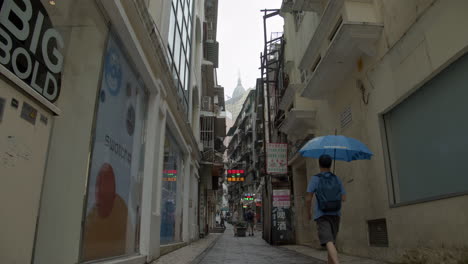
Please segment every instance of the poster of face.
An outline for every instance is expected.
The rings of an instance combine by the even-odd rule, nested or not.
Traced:
[[[141,188],[141,184],[142,154],[144,148],[142,140],[146,106],[146,95],[144,87],[135,74],[124,53],[118,40],[112,34],[108,42],[104,61],[102,81],[99,93],[99,101],[92,154],[91,165],[89,173],[85,226],[83,231],[82,248],[82,260],[86,261],[130,254],[134,253],[138,246],[138,229]]]

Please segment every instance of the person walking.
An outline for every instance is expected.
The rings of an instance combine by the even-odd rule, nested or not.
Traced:
[[[225,228],[225,217],[221,214],[220,226],[223,228]]]
[[[328,254],[328,263],[335,264],[339,264],[338,253],[335,245],[340,223],[341,209],[341,203],[346,200],[346,193],[340,179],[334,174],[330,170],[332,163],[332,158],[328,155],[321,155],[319,161],[320,173],[313,176],[310,181],[307,190],[306,205],[309,221],[312,217],[311,212],[311,204],[314,194],[316,198],[315,201],[313,218],[317,226],[317,231],[320,243],[322,246],[327,248]]]
[[[247,222],[247,231],[249,232],[249,236],[254,236],[254,220],[255,216],[254,213],[251,208],[249,208],[246,214],[245,219]]]

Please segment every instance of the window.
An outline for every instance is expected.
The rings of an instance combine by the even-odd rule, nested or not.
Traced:
[[[172,4],[170,21],[168,38],[168,48],[171,66],[173,70],[174,74],[175,83],[178,90],[177,94],[181,97],[182,105],[187,115],[188,112],[188,95],[190,68],[191,63],[190,59],[192,38],[192,10],[193,0],[173,0]]]
[[[107,45],[103,72],[103,76],[99,93],[99,101],[89,173],[85,219],[83,231],[82,250],[81,261],[89,261],[138,253],[141,204],[141,193],[144,152],[144,126],[147,101],[146,90],[138,78],[119,41],[112,33]]]
[[[466,99],[468,95],[467,85],[468,81],[468,55],[464,55],[400,104],[383,116],[386,133],[392,184],[393,202],[397,204],[413,203],[457,195],[468,192],[468,178],[464,172],[464,167],[468,160],[468,130]]]
[[[170,130],[166,130],[166,137],[164,147],[164,158],[163,177],[162,188],[161,211],[161,223],[160,240],[162,245],[182,241],[182,212],[183,190],[183,182],[181,176],[181,154],[180,150],[175,140],[171,134]]]

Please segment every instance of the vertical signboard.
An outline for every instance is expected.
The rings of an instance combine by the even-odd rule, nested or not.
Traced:
[[[273,197],[272,220],[272,238],[273,244],[283,244],[290,243],[294,241],[294,235],[292,227],[292,218],[290,193],[290,189],[273,189]]]
[[[143,144],[142,139],[146,102],[146,94],[144,88],[137,78],[115,36],[111,34],[107,46],[98,108],[92,157],[88,183],[88,194],[85,223],[82,242],[82,260],[87,261],[130,254],[135,253],[137,247],[140,200],[141,178]]]
[[[287,144],[283,143],[267,143],[266,155],[267,157],[267,174],[287,174],[287,167],[288,163],[287,158]]]

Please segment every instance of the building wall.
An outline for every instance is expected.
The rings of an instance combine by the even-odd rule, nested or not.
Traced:
[[[2,76],[0,80],[0,95],[3,105],[3,109],[0,119],[0,148],[2,152],[0,156],[0,173],[2,177],[2,183],[0,187],[0,198],[3,202],[0,206],[0,216],[2,224],[0,228],[0,259],[4,263],[27,263],[32,257],[36,223],[39,211],[39,203],[45,165],[47,156],[44,150],[48,147],[53,115],[40,104],[23,94],[16,85]],[[26,104],[31,106],[38,111],[33,124],[20,117],[23,108]],[[46,124],[38,119],[44,117],[49,120]],[[18,107],[11,106],[13,100],[17,100]]]
[[[62,116],[55,118],[51,138],[45,179],[41,201],[41,210],[39,219],[34,262],[39,263],[64,263],[76,261],[79,254],[84,195],[86,191],[86,182],[88,170],[97,92],[100,86],[100,82],[105,44],[107,39],[108,27],[97,6],[91,0],[85,3],[69,5],[63,12],[68,14],[72,10],[81,9],[79,5],[87,5],[88,14],[74,17],[72,25],[66,21],[61,25],[69,38],[62,82],[63,87],[58,105],[63,112]]]
[[[456,59],[468,51],[468,36],[461,33],[468,22],[462,11],[468,9],[468,3],[461,1],[375,1],[376,8],[384,20],[384,31],[377,44],[377,55],[371,58],[363,57],[363,70],[359,71],[358,66],[337,89],[328,94],[327,100],[313,103],[317,110],[317,123],[316,136],[331,134],[338,128],[338,133],[359,139],[375,153],[371,161],[354,161],[350,163],[337,162],[336,172],[342,180],[348,193],[348,198],[344,206],[338,245],[339,249],[347,253],[391,261],[403,261],[403,255],[418,257],[427,255],[429,263],[440,263],[445,253],[459,258],[462,250],[468,246],[466,242],[468,216],[460,209],[467,201],[467,195],[410,205],[395,207],[390,207],[389,180],[385,145],[381,116],[416,90]],[[389,248],[370,247],[368,240],[367,220],[386,218],[389,241]],[[340,115],[346,107],[351,107],[352,123],[341,129]],[[356,79],[362,79],[369,97],[368,105],[363,101],[361,92],[356,86]],[[308,167],[308,177],[316,173],[317,169]],[[442,253],[434,254],[435,249]],[[435,119],[433,125],[438,126]]]
[[[167,39],[168,18],[161,10],[166,4],[170,7],[170,1],[87,1],[58,3],[55,7],[48,7],[53,24],[64,37],[65,41],[61,96],[56,105],[61,111],[60,116],[54,117],[35,102],[16,92],[14,96],[38,108],[48,119],[50,132],[37,129],[36,137],[44,138],[34,146],[23,138],[21,144],[27,144],[34,149],[31,153],[44,158],[45,172],[43,185],[39,174],[31,186],[37,188],[24,197],[24,202],[31,198],[28,205],[12,204],[23,209],[23,213],[29,216],[19,217],[30,222],[27,228],[21,226],[16,217],[12,218],[10,231],[26,229],[29,237],[16,235],[17,242],[11,243],[13,237],[2,231],[2,237],[8,240],[0,255],[1,263],[76,263],[80,262],[85,207],[90,175],[89,168],[92,161],[92,149],[95,130],[98,93],[101,86],[104,59],[110,30],[114,32],[134,69],[139,73],[148,95],[148,110],[144,136],[145,148],[142,152],[142,169],[139,177],[143,181],[141,193],[141,216],[138,220],[139,232],[139,246],[137,256],[119,258],[114,263],[144,263],[160,256],[161,197],[163,176],[164,142],[169,130],[181,149],[182,164],[179,177],[184,187],[179,190],[182,215],[177,221],[184,243],[198,239],[198,178],[197,173],[199,156],[197,140],[198,128],[187,124],[187,117],[180,113],[177,107],[175,90],[165,57],[166,45],[155,43],[150,37],[144,23],[148,21],[143,18],[136,7],[140,4],[157,14],[153,16],[161,33],[160,40]],[[191,71],[195,74],[201,70],[193,68],[201,64],[197,62],[192,65]],[[195,11],[200,9],[205,1],[196,1]],[[193,77],[193,86],[199,86],[199,79]],[[34,169],[41,175],[44,169],[39,167]],[[8,88],[8,97],[16,88]],[[195,100],[191,107],[199,107]],[[2,87],[11,85],[2,81]],[[0,98],[6,95],[2,88]],[[200,115],[194,110],[193,115]],[[13,129],[21,129],[19,125]],[[19,191],[11,188],[11,192]],[[7,192],[1,193],[10,196]]]

